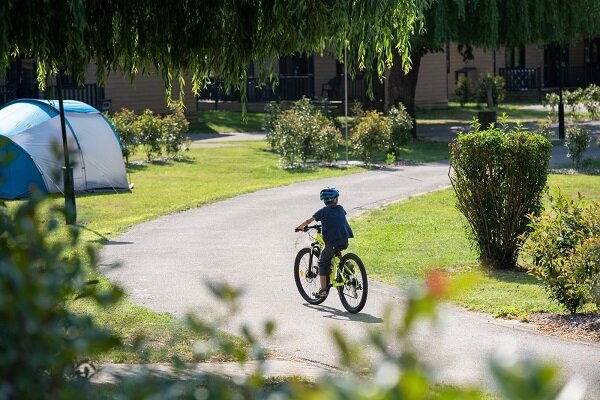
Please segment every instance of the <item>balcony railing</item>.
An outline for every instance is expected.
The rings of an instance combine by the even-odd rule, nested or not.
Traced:
[[[2,106],[7,103],[15,99],[16,98],[14,88],[10,85],[0,85],[0,106]]]
[[[586,65],[584,66],[571,66],[563,68],[563,85],[566,87],[585,87],[591,84],[600,84],[600,65]]]
[[[499,68],[499,75],[503,77],[505,81],[505,87],[508,92],[520,91],[539,90],[541,87],[540,72],[540,68]]]
[[[258,82],[256,78],[248,78],[246,85],[247,102],[262,102],[280,100],[298,100],[304,96],[310,98],[314,98],[314,78],[311,74],[304,76],[280,76],[277,86],[270,82],[261,87],[258,86]],[[222,88],[222,82],[217,80],[213,83],[208,85],[199,95],[199,100],[228,101],[240,101],[240,92],[232,90],[228,92]]]
[[[105,91],[103,87],[100,87],[95,84],[85,84],[85,85],[78,87],[71,86],[63,87],[63,99],[68,100],[77,100],[88,104],[99,110],[102,110],[104,99],[105,101]],[[51,86],[46,89],[45,96],[46,99],[56,99],[57,97],[56,86]]]

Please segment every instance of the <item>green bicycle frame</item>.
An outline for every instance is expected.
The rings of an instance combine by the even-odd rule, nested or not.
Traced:
[[[338,267],[342,256],[341,252],[336,252],[331,260],[332,264],[331,272],[329,276],[329,284],[334,287],[345,286],[348,282],[348,276],[354,272],[349,270],[347,274],[339,273]],[[313,250],[318,247],[320,253],[324,247],[324,243],[321,231],[322,230],[318,229],[315,238],[315,242],[311,243]]]

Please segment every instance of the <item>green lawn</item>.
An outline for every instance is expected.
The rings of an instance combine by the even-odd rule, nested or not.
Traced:
[[[506,113],[509,118],[509,122],[538,122],[547,119],[548,115],[547,111],[526,109],[522,107],[528,104],[501,104],[495,107],[489,109],[481,105],[474,103],[467,103],[461,107],[459,103],[450,102],[447,108],[420,109],[416,112],[418,124],[438,124],[461,123],[466,124],[471,122],[473,118],[477,116],[478,111],[487,111],[489,110],[496,111],[499,118],[502,113]]]
[[[401,149],[398,161],[423,162],[437,161],[440,160],[449,159],[449,148],[447,142],[427,140],[411,140],[406,146]],[[387,153],[382,151],[377,151],[373,153],[372,162],[385,162],[387,157]],[[338,150],[339,158],[341,160],[345,160],[345,146],[340,146]],[[352,153],[352,149],[349,147],[349,160],[361,160],[358,156]]]
[[[525,313],[545,310],[554,311],[564,311],[549,300],[533,278],[524,273],[514,272],[480,272],[476,255],[465,235],[464,220],[455,207],[455,198],[453,190],[449,189],[413,198],[388,207],[363,214],[351,221],[356,238],[352,243],[352,250],[357,252],[366,263],[370,276],[377,280],[401,286],[422,276],[423,272],[431,268],[442,268],[457,276],[464,272],[477,272],[470,288],[454,298],[455,302],[470,309],[487,312],[500,316],[524,317]],[[578,175],[551,175],[548,183],[552,192],[557,186],[565,193],[575,197],[578,191],[588,199],[600,199],[600,176]]]
[[[266,113],[247,113],[246,120],[243,119],[241,112],[223,111],[198,111],[198,120],[190,123],[190,133],[220,133],[243,132],[258,132],[262,130],[262,126]]]

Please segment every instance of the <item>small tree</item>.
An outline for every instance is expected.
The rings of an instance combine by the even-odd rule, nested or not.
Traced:
[[[184,111],[184,105],[180,102],[171,102],[169,105],[169,109],[171,110],[171,114],[164,117],[162,122],[163,124],[163,138],[166,154],[171,157],[176,157],[181,155],[185,145],[185,135],[189,129],[189,122],[185,116]]]
[[[383,151],[387,151],[389,146],[392,128],[390,120],[376,111],[367,111],[353,129],[350,141],[353,152],[357,154],[361,159],[367,163],[371,162],[373,154],[376,150]]]
[[[544,104],[550,107],[550,112],[549,110],[548,116],[552,122],[557,121],[557,106],[559,102],[559,96],[557,93],[551,92],[546,94],[544,98]]]
[[[468,78],[464,76],[460,76],[455,88],[455,94],[459,97],[459,101],[461,106],[462,107],[471,100],[472,96],[472,92],[470,82]]]
[[[150,162],[155,156],[160,156],[162,153],[163,131],[162,123],[160,117],[154,115],[152,111],[147,108],[139,118],[138,121],[140,132],[140,140],[147,158]]]
[[[397,107],[392,106],[388,114],[388,118],[391,124],[391,131],[389,148],[388,152],[394,155],[395,159],[399,158],[401,148],[410,142],[412,125],[412,119],[403,104],[399,103]]]
[[[566,140],[565,145],[569,151],[567,156],[572,158],[576,168],[579,168],[581,161],[582,156],[588,147],[591,140],[590,131],[583,126],[579,125],[573,125],[566,128]]]
[[[505,82],[503,77],[488,72],[481,75],[480,76],[477,83],[477,99],[479,103],[486,103],[489,108],[497,105],[504,100],[505,92]]]
[[[136,122],[137,118],[134,112],[123,107],[120,112],[116,113],[111,117],[109,117],[111,122],[112,123],[120,138],[122,147],[122,152],[127,164],[129,163],[129,157],[134,154],[139,144],[140,136],[139,124]]]
[[[469,234],[477,248],[482,263],[494,269],[515,269],[517,265],[518,247],[518,237],[527,231],[528,220],[527,215],[536,214],[542,209],[541,197],[546,188],[547,168],[551,153],[551,143],[543,136],[525,131],[518,127],[513,131],[506,131],[506,126],[479,131],[479,125],[475,125],[474,133],[462,134],[450,144],[451,156],[450,180],[457,196],[457,207],[466,218],[469,228]]]
[[[265,109],[266,115],[263,124],[262,128],[266,131],[266,138],[272,150],[276,150],[278,140],[275,131],[277,121],[283,109],[282,104],[275,102],[270,102],[266,104]]]
[[[578,120],[579,116],[577,112],[578,105],[583,102],[584,98],[584,91],[580,88],[578,88],[573,91],[564,91],[563,94],[564,102],[568,107],[571,114],[572,120]]]
[[[600,113],[600,86],[594,84],[590,84],[584,91],[583,102],[586,109],[589,113],[592,120],[597,119]]]

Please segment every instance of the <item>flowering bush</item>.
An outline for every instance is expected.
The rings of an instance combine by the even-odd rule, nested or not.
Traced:
[[[119,136],[121,141],[123,157],[124,156],[127,164],[129,162],[129,157],[135,154],[136,149],[139,144],[140,136],[140,128],[137,122],[137,117],[134,112],[123,107],[120,112],[116,113],[111,117],[108,117]]]
[[[581,196],[575,201],[563,195],[559,192],[551,198],[551,211],[539,216],[530,216],[530,224],[531,232],[527,240],[522,246],[523,251],[532,257],[532,265],[528,267],[529,273],[538,278],[551,299],[556,301],[572,313],[592,298],[590,291],[600,272],[600,203],[592,203],[586,206]]]
[[[552,122],[557,120],[557,107],[560,99],[558,94],[553,92],[549,92],[551,93],[547,93],[544,99],[544,104],[550,107],[550,110],[548,116]]]
[[[480,76],[477,82],[477,99],[478,103],[487,103],[488,108],[498,105],[498,103],[503,101],[505,96],[505,82],[504,77],[487,72],[481,75]],[[488,95],[488,91],[491,91],[491,105],[489,102]]]
[[[391,128],[389,148],[389,153],[394,155],[396,159],[399,157],[399,152],[402,147],[409,143],[411,131],[413,124],[412,119],[403,104],[399,103],[397,107],[392,106],[388,114],[388,118],[391,124]]]
[[[268,124],[271,130],[267,135],[267,140],[273,149],[280,154],[282,163],[286,165],[293,165],[299,163],[306,163],[310,158],[318,161],[333,162],[337,157],[337,149],[341,142],[341,135],[338,128],[316,107],[306,97],[293,103],[291,108],[283,111],[277,106],[270,107],[273,117]]]
[[[170,102],[169,107],[172,113],[164,117],[162,121],[164,138],[163,139],[166,154],[171,157],[175,157],[180,156],[186,144],[185,135],[189,129],[189,123],[186,117],[185,117],[183,104],[176,102]]]
[[[389,147],[392,129],[392,124],[390,120],[376,111],[366,111],[363,116],[358,122],[353,129],[350,141],[353,152],[359,156],[364,161],[368,163],[372,160],[373,153],[378,150],[383,151],[387,151]]]
[[[143,114],[139,117],[138,121],[140,132],[140,141],[144,149],[148,161],[153,159],[154,157],[162,155],[163,133],[163,128],[161,118],[153,114],[152,110],[146,109]]]
[[[572,159],[577,169],[579,168],[581,161],[582,156],[585,151],[588,147],[591,139],[590,131],[584,127],[579,125],[573,125],[566,128],[566,139],[565,146],[569,149],[568,156]]]

